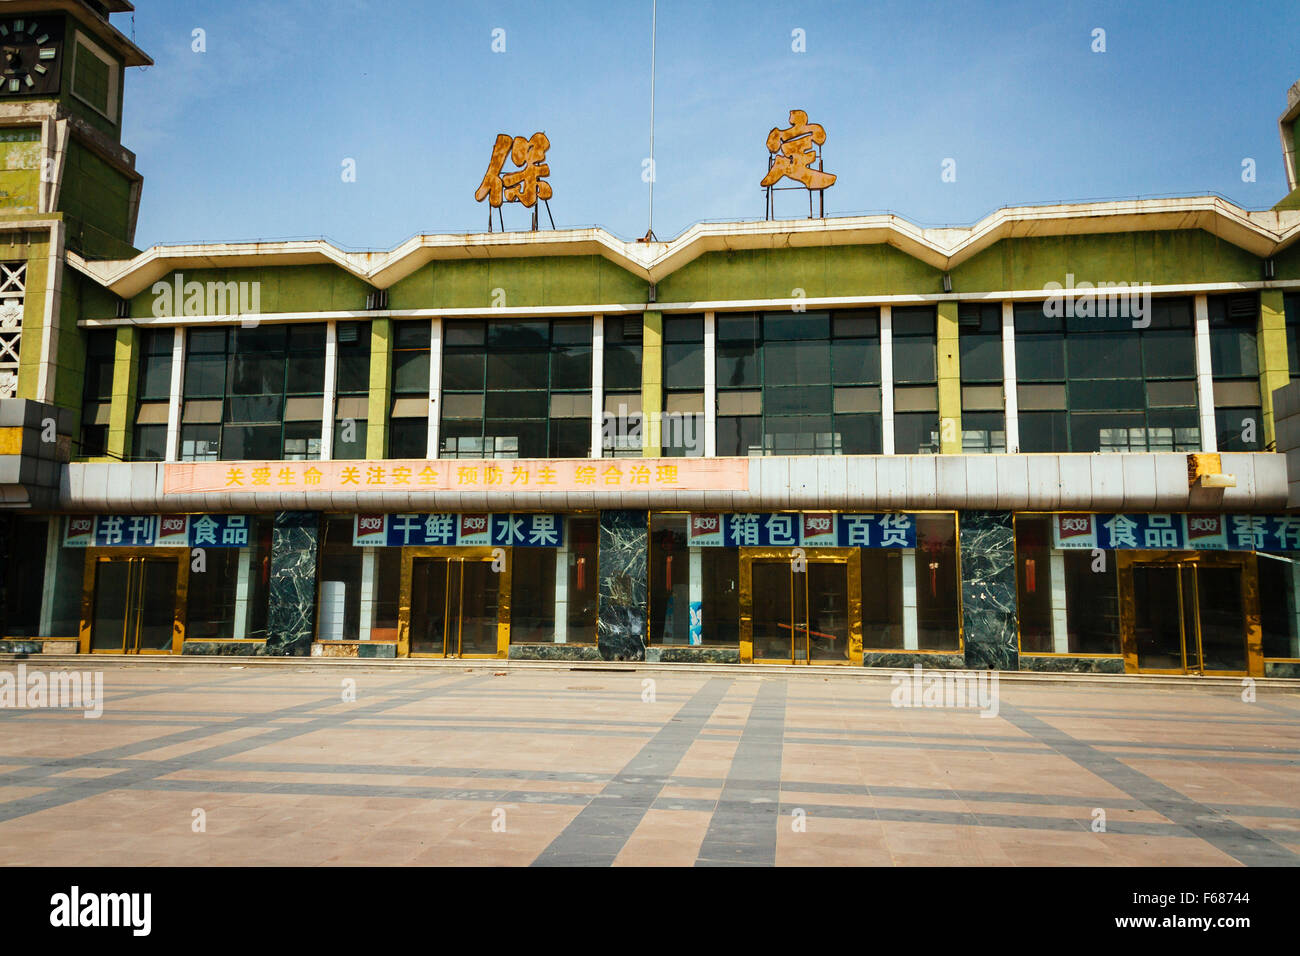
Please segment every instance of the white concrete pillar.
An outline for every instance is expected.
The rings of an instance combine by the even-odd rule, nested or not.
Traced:
[[[434,317],[431,321],[431,330],[429,364],[429,392],[427,438],[426,459],[435,459],[439,457],[440,438],[441,374],[443,347],[443,323],[441,317]]]
[[[375,616],[376,592],[377,552],[376,547],[365,547],[362,551],[362,559],[359,603],[360,607],[358,640],[370,640]]]
[[[1014,307],[1012,301],[1003,301],[1002,306],[1001,324],[1004,377],[1004,406],[1007,453],[1014,454],[1019,452],[1018,404],[1014,319]]]
[[[249,596],[251,585],[252,554],[255,547],[251,545],[239,549],[236,584],[234,623],[232,638],[237,640],[246,638],[248,633],[249,607]]]
[[[593,315],[592,339],[591,443],[589,458],[601,458],[603,454],[604,391],[603,382],[604,314]]]
[[[892,311],[890,306],[884,305],[880,309],[881,404],[882,424],[882,450],[884,454],[893,455],[895,450],[893,378],[892,365]],[[913,633],[915,637],[915,627]]]
[[[569,535],[568,520],[565,519],[564,545],[556,549],[555,558],[555,601],[554,624],[554,642],[560,644],[567,643],[567,631],[569,559],[570,553],[568,547]]]
[[[716,373],[716,312],[707,311],[704,318],[704,401],[705,457],[716,457],[717,388]]]
[[[174,328],[169,391],[169,402],[165,462],[175,462],[180,460],[180,436],[183,401],[183,387],[186,346],[186,330],[182,325]]]
[[[1197,384],[1202,452],[1217,452],[1217,436],[1215,422],[1213,380],[1208,312],[1208,296],[1204,294],[1194,296],[1195,320],[1195,342],[1197,373]]]
[[[1050,575],[1053,651],[1059,654],[1069,653],[1067,608],[1064,553],[1053,549],[1050,553]]]
[[[320,460],[328,462],[332,458],[337,387],[338,345],[336,321],[329,321],[326,325],[325,365],[321,431]]]
[[[901,549],[901,576],[903,596],[902,604],[903,624],[903,646],[905,650],[915,650],[919,648],[919,638],[916,573],[916,549]]]

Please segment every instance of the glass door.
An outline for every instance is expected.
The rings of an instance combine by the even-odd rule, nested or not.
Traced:
[[[1239,675],[1262,676],[1263,669],[1256,569],[1254,555],[1139,552],[1117,552],[1122,593],[1121,604],[1122,639],[1127,671],[1149,673]]]
[[[796,557],[785,551],[762,549],[740,549],[741,597],[741,659],[746,662],[797,663],[862,663],[860,553],[855,549],[808,549]]]
[[[184,622],[189,570],[184,549],[88,549],[83,590],[80,636],[82,653],[162,654],[182,653],[185,629]]]
[[[474,548],[404,548],[398,630],[398,656],[465,658],[469,657],[507,657],[509,642],[509,604],[510,584],[509,553],[506,549]]]

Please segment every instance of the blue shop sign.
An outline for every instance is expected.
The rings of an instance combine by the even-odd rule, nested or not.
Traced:
[[[189,547],[236,548],[248,546],[251,520],[247,515],[71,515],[66,520],[64,546],[76,548],[93,547],[105,548],[120,547]]]
[[[1236,550],[1241,551],[1274,550],[1289,551],[1300,550],[1300,515],[1267,516],[1262,515],[1188,514],[1059,514],[1053,516],[1053,546],[1058,549],[1115,550]]]
[[[912,514],[889,513],[849,514],[823,513],[692,513],[688,526],[688,547],[845,547],[872,548],[916,548],[916,516]]]
[[[354,520],[354,545],[388,547],[427,546],[560,547],[564,545],[564,516],[552,514],[367,514],[357,515]]]

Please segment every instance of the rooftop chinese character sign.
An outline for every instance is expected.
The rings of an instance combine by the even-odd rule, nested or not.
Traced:
[[[546,154],[551,144],[545,133],[538,131],[528,139],[503,133],[497,135],[487,170],[475,194],[476,201],[489,200],[488,232],[492,230],[491,210],[495,208],[504,231],[501,209],[503,203],[517,202],[532,211],[532,231],[538,228],[537,204],[540,199],[546,206],[550,218],[549,200],[553,195],[552,185],[545,180],[550,174],[550,168],[546,161]],[[509,172],[503,170],[508,156],[517,169]],[[551,217],[551,224],[554,229],[554,221]]]
[[[824,219],[824,190],[836,181],[836,176],[822,169],[821,147],[826,142],[826,132],[820,124],[809,122],[807,112],[797,109],[789,111],[789,128],[772,128],[766,142],[769,154],[768,171],[759,184],[766,190],[768,220],[774,218],[774,190],[805,188],[809,191],[809,218],[813,215],[812,193],[817,191],[821,205],[820,214]],[[783,187],[777,185],[782,179],[788,179],[800,185]]]

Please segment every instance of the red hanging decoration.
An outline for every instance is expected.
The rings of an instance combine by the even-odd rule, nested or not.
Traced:
[[[671,554],[665,557],[665,588],[668,592],[672,592],[672,568],[673,558]]]
[[[576,580],[576,587],[579,592],[585,590],[585,565],[586,561],[585,556],[579,556],[575,562]]]
[[[939,562],[933,561],[929,563],[931,597],[937,597],[937,571],[939,567]]]
[[[1028,593],[1032,594],[1036,592],[1036,568],[1035,559],[1026,559],[1025,564],[1025,575],[1026,589]]]

